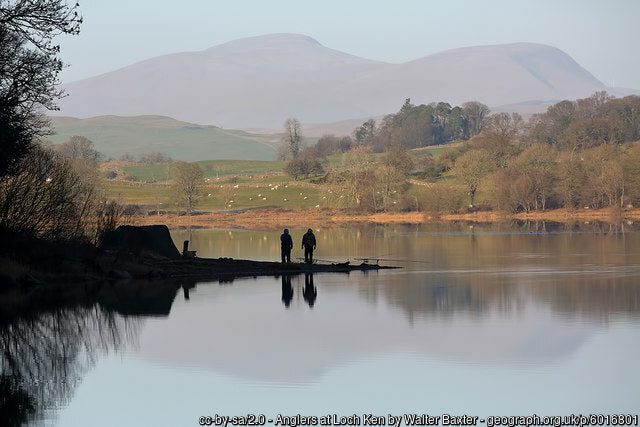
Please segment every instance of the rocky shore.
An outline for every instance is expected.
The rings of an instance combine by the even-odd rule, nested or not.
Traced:
[[[146,226],[122,226],[105,236],[100,246],[57,243],[26,238],[22,236],[9,236],[4,239],[6,244],[0,256],[0,292],[13,288],[28,289],[51,284],[80,283],[133,280],[212,280],[251,276],[333,272],[345,273],[356,270],[374,270],[392,267],[363,262],[359,264],[341,263],[315,264],[270,262],[224,258],[213,259],[192,257],[183,257],[175,246],[165,225]]]

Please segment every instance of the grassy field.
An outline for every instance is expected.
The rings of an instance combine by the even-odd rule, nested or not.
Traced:
[[[156,164],[154,165],[135,165],[123,166],[122,170],[130,176],[134,181],[149,182],[167,182],[171,179],[170,164]]]
[[[205,174],[205,178],[213,178],[229,176],[259,176],[272,175],[281,172],[285,166],[285,162],[279,161],[262,161],[240,160],[208,160],[198,162]]]
[[[121,204],[144,205],[155,206],[162,205],[166,208],[172,201],[171,187],[168,185],[135,183],[120,181],[108,181],[105,186],[106,198],[115,200]]]
[[[327,188],[296,180],[282,172],[286,162],[274,161],[234,160],[207,160],[197,162],[204,172],[205,179],[197,209],[203,211],[212,211],[267,207],[278,207],[296,209],[319,207],[329,207],[330,196]],[[127,164],[119,167],[128,175],[128,181],[120,180],[109,180],[107,184],[107,196],[124,204],[132,204],[145,205],[146,209],[175,210],[175,195],[171,187],[171,164],[144,165],[136,164]],[[446,147],[432,147],[409,152],[417,160],[434,153],[442,152]],[[343,155],[337,154],[328,157],[325,162],[325,168],[335,167],[341,164]],[[409,198],[415,196],[417,206],[419,194],[424,189],[419,186],[409,192]],[[382,154],[376,154],[374,158],[379,159]]]
[[[281,176],[286,162],[276,161],[232,160],[209,160],[197,162],[203,171],[205,178],[221,178],[226,182],[246,182],[257,176],[264,179],[268,179],[273,176]],[[172,179],[171,164],[159,164],[149,165],[132,163],[119,165],[117,161],[112,168],[118,167],[128,175],[128,180],[151,183],[167,183]],[[102,168],[109,169],[109,165],[107,164]]]
[[[301,209],[327,206],[326,198],[322,204],[322,191],[320,187],[298,182],[289,181],[286,176],[279,182],[271,183],[261,179],[255,180],[250,184],[246,183],[234,184],[209,182],[200,189],[201,196],[197,205],[197,211],[213,211],[265,207],[280,207],[294,209]],[[175,193],[170,185],[111,182],[106,186],[107,198],[115,200],[122,204],[143,205],[146,210],[175,210]]]
[[[260,177],[271,182],[277,182],[283,180],[281,176],[287,162],[278,161],[234,160],[207,160],[197,162],[203,170],[205,178],[217,178],[230,179],[229,183],[248,182],[255,177]],[[131,164],[120,167],[124,172],[129,175],[132,180],[143,182],[155,182],[164,183],[171,181],[171,168],[169,164],[146,165],[142,164]],[[417,160],[442,151],[446,148],[439,147],[431,149],[410,150],[410,155]],[[342,162],[343,154],[336,154],[326,157],[323,167],[328,168],[339,166]],[[373,154],[373,160],[380,160],[382,154]]]

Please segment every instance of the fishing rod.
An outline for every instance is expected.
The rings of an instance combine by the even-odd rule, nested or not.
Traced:
[[[431,261],[423,260],[409,260],[405,259],[383,258],[373,256],[371,257],[355,257],[351,258],[351,259],[367,263],[375,261],[378,266],[380,261],[389,262],[413,263],[426,264],[431,264]],[[344,264],[345,262],[340,262],[336,260],[321,259],[317,258],[313,258],[312,264],[313,263]],[[300,257],[295,258],[300,262],[304,262],[304,258]],[[346,263],[350,263],[350,258],[347,258]]]
[[[412,260],[406,259],[388,258],[385,257],[393,254],[388,252],[387,254],[383,254],[379,256],[359,257],[353,259],[360,260],[366,262],[374,260],[378,263],[380,261],[391,262],[414,263],[420,263],[431,264],[431,261],[423,260]]]
[[[335,260],[331,260],[323,259],[313,258],[312,263],[314,263],[314,264],[319,262],[333,264],[344,264],[344,262],[340,262]],[[304,262],[304,258],[300,257],[298,257],[297,260],[301,262]],[[350,263],[348,257],[346,263]]]
[[[403,259],[383,258],[370,257],[368,258],[353,258],[355,259],[385,261],[397,262],[410,263],[432,263],[431,261],[423,260],[411,260]]]
[[[377,265],[380,261],[391,262],[414,263],[418,263],[431,264],[431,261],[423,260],[416,260],[398,259],[390,258],[368,257],[354,257],[350,259],[367,263],[375,261]],[[313,262],[334,263],[338,263],[338,261],[334,260],[318,259],[314,257]],[[304,261],[304,258],[297,258],[301,261]],[[347,262],[349,262],[349,258],[347,258]]]

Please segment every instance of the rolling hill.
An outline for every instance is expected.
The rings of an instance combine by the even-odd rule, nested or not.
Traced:
[[[69,96],[61,101],[61,115],[84,118],[105,115],[132,116],[155,114],[193,123],[203,123],[235,129],[280,128],[287,117],[295,117],[304,123],[320,123],[378,116],[397,111],[407,97],[415,104],[443,101],[458,105],[475,99],[492,107],[539,101],[547,102],[585,97],[607,88],[565,53],[555,47],[529,43],[471,47],[446,51],[401,64],[392,64],[360,58],[325,47],[312,38],[294,34],[274,34],[236,40],[198,52],[184,52],[152,58],[112,72],[64,85]]]
[[[134,117],[100,116],[87,119],[80,119],[69,117],[51,117],[51,124],[55,133],[47,138],[56,143],[66,142],[71,135],[82,135],[93,141],[96,149],[108,157],[117,158],[127,153],[135,156],[150,152],[163,152],[175,159],[187,161],[235,159],[256,160],[275,160],[277,152],[274,146],[279,140],[277,135],[258,135],[236,130],[226,130],[211,126],[202,126],[161,116],[138,116]]]

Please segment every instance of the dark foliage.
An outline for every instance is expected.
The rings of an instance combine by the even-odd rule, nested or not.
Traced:
[[[371,146],[375,152],[382,152],[389,146],[401,146],[408,149],[443,144],[457,140],[465,140],[482,131],[487,124],[488,107],[478,102],[465,103],[463,107],[453,106],[443,102],[415,106],[407,99],[399,112],[385,117],[377,128],[374,120],[369,120],[354,131],[354,139],[361,145]]]
[[[27,153],[29,145],[33,139],[46,133],[46,123],[42,115],[42,109],[56,109],[55,101],[63,95],[62,91],[57,87],[58,75],[64,65],[58,56],[60,49],[52,40],[60,34],[78,34],[82,19],[76,12],[77,5],[69,6],[62,0],[24,0],[18,1],[0,0],[0,177],[13,171],[22,157]]]

